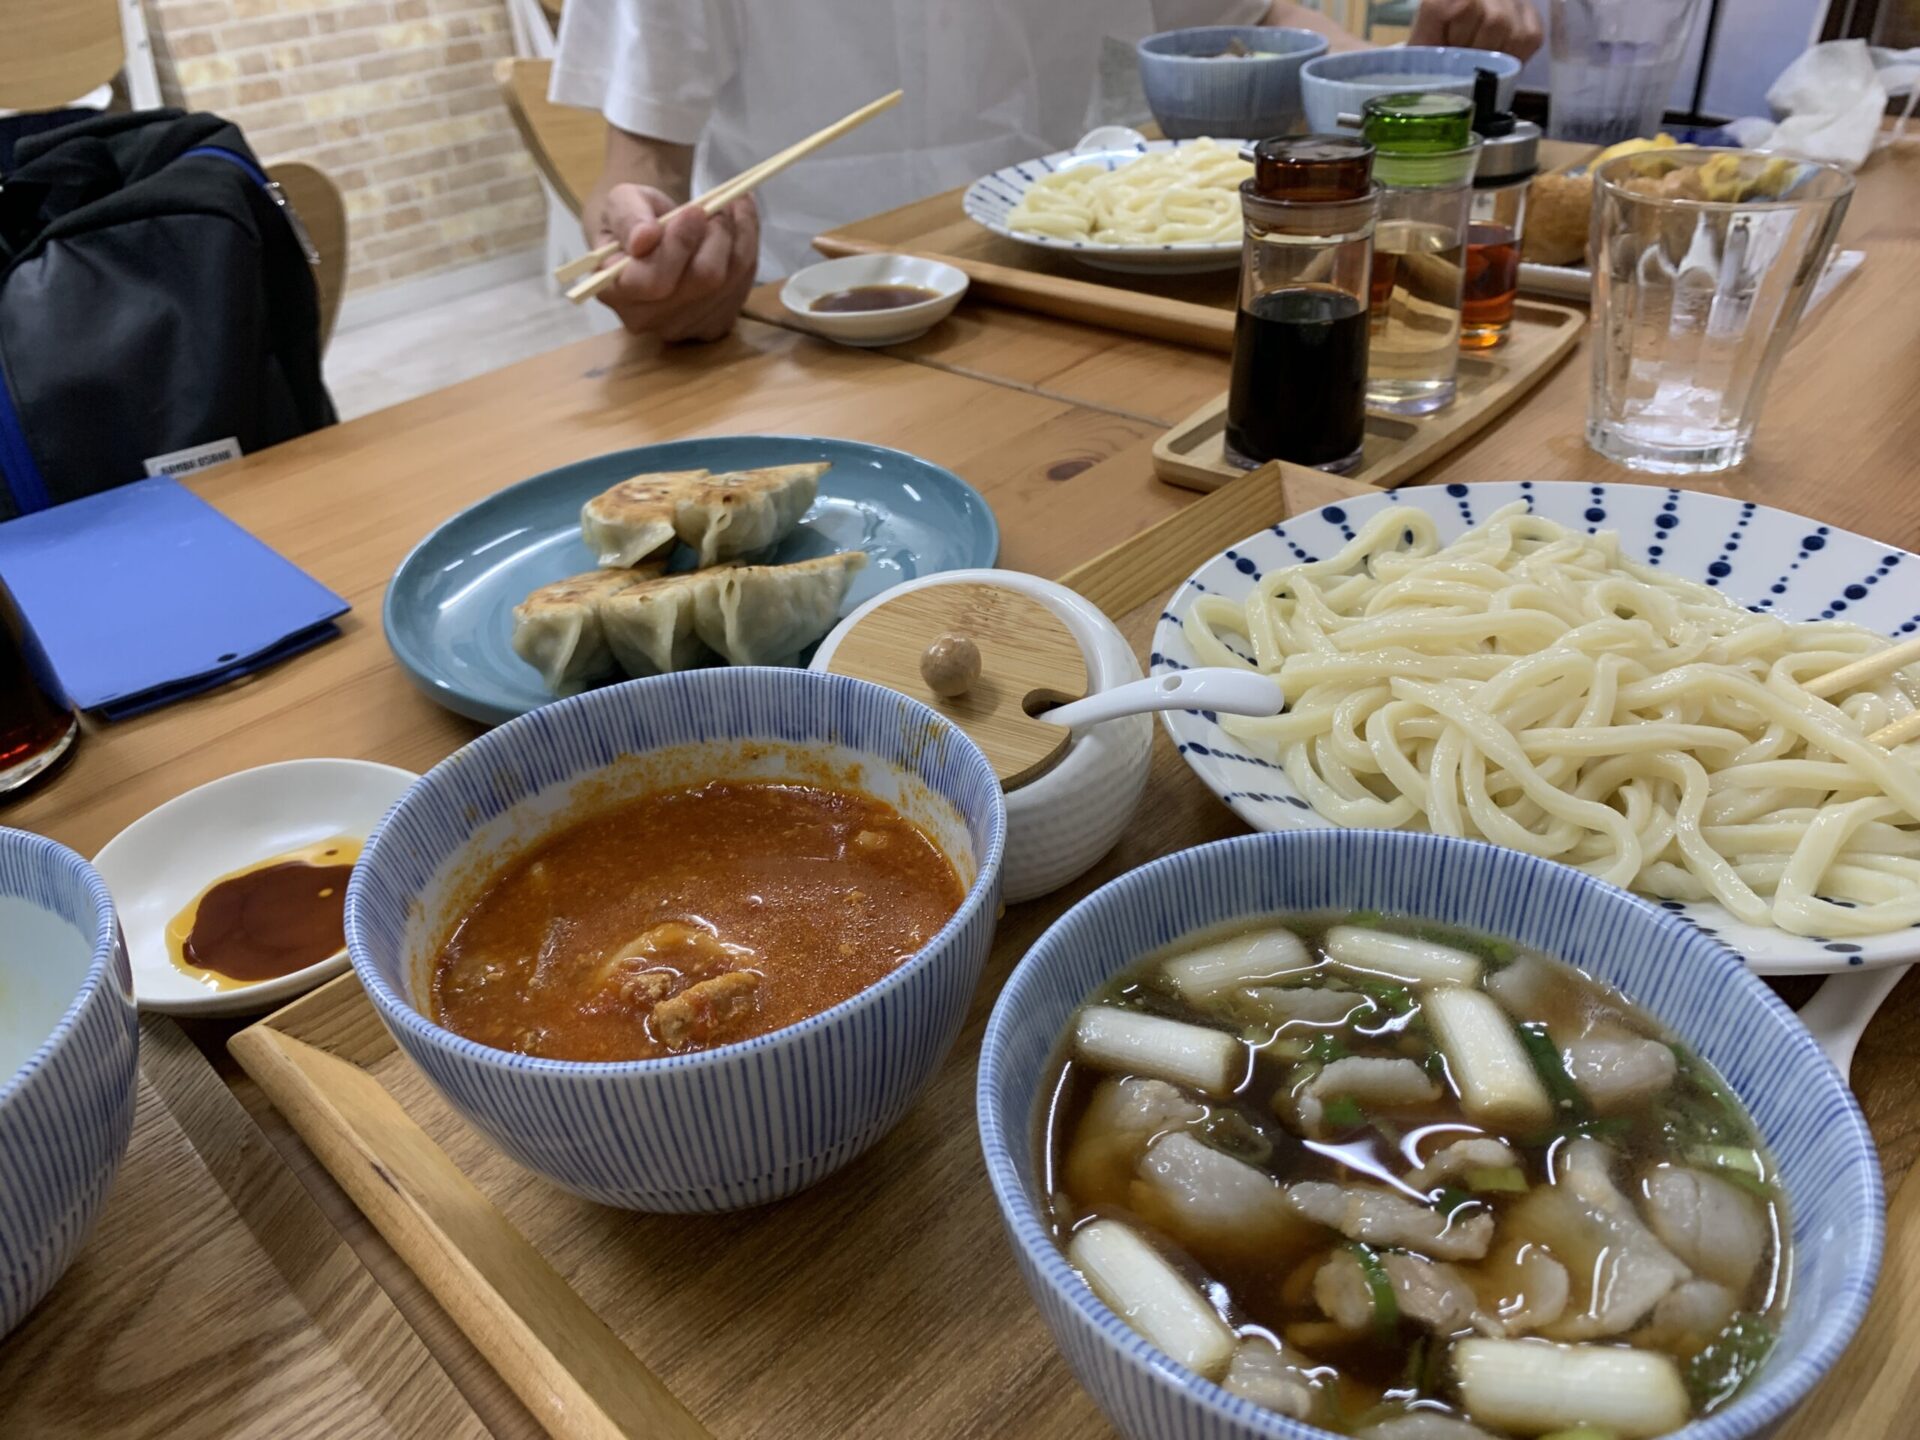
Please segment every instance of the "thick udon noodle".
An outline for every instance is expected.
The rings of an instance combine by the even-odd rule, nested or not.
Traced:
[[[1201,596],[1185,618],[1185,634],[1200,663],[1252,667],[1277,675],[1289,700],[1286,713],[1270,719],[1221,718],[1227,733],[1279,761],[1298,793],[1326,820],[1347,827],[1430,829],[1548,856],[1655,897],[1718,902],[1740,920],[1810,936],[1869,936],[1920,923],[1920,773],[1914,745],[1891,751],[1864,736],[1915,709],[1920,689],[1912,669],[1829,702],[1809,696],[1798,684],[1886,646],[1886,639],[1846,622],[1795,623],[1742,608],[1714,589],[1623,558],[1616,534],[1573,532],[1513,504],[1444,547],[1428,514],[1408,506],[1383,510],[1332,558],[1269,571],[1246,602]]]
[[[1138,246],[1178,243],[1238,241],[1242,229],[1238,187],[1254,170],[1233,148],[1208,139],[1199,139],[1171,150],[1146,154],[1108,170],[1092,163],[1050,173],[1031,184],[1006,218],[1009,229],[1059,238]]]

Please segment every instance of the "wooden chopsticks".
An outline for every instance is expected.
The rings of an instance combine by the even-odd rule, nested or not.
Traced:
[[[1920,660],[1920,636],[1907,640],[1803,682],[1802,689],[1817,698],[1828,698],[1881,678]],[[1920,736],[1920,709],[1873,732],[1865,738],[1890,748]]]
[[[898,102],[904,92],[896,90],[873,101],[671,212],[663,221],[683,209],[697,206],[710,216],[803,157],[842,136]],[[594,268],[623,249],[622,242],[610,241],[554,270],[555,278],[563,282],[585,275],[565,292],[567,299],[579,304],[612,283],[632,257],[622,255],[604,269]]]

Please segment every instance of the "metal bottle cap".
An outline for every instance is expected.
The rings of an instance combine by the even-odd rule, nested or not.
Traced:
[[[1494,71],[1482,68],[1477,71],[1474,98],[1473,130],[1483,139],[1474,179],[1475,188],[1495,188],[1529,179],[1538,169],[1538,148],[1541,132],[1537,125],[1516,119],[1512,113],[1498,109],[1497,95],[1498,81]]]

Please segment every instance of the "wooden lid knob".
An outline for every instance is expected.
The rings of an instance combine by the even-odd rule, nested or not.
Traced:
[[[980,680],[982,665],[979,649],[972,639],[963,634],[948,632],[937,638],[922,655],[920,666],[921,675],[932,693],[943,698],[954,698],[965,694]]]
[[[883,601],[841,638],[827,666],[832,672],[877,682],[924,702],[961,727],[984,751],[1007,788],[1014,788],[1044,773],[1064,755],[1072,736],[1067,729],[1035,719],[1031,709],[1084,697],[1090,684],[1085,657],[1075,636],[1054,612],[1025,592],[977,581],[926,586]]]

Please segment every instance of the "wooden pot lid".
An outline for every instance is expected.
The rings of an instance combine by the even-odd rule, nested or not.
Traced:
[[[1070,742],[1069,730],[1034,719],[1030,710],[1085,697],[1091,684],[1081,646],[1062,620],[1041,602],[1019,591],[981,582],[926,586],[883,602],[843,635],[827,667],[830,672],[879,683],[923,702],[957,724],[981,747],[1007,790],[1031,780],[1058,762]],[[960,693],[937,693],[923,663],[939,641],[931,672],[945,692],[964,682]],[[968,643],[979,659],[977,679],[967,674]]]

